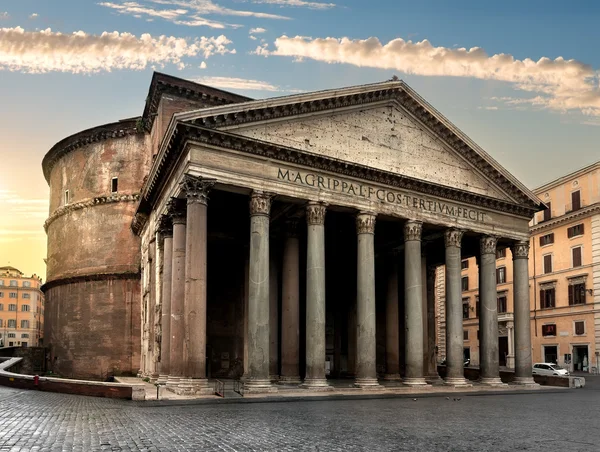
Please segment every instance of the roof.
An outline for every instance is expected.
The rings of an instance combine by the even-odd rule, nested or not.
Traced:
[[[20,273],[23,273],[21,272],[17,268],[10,266],[2,266],[4,267],[0,267],[0,270],[11,270],[16,271]]]
[[[569,173],[558,178],[548,182],[532,190],[535,193],[540,193],[544,192],[561,185],[570,180],[581,176],[592,171],[600,168],[600,161],[598,161]]]

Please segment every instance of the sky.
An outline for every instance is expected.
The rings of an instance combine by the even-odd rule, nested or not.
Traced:
[[[48,187],[41,170],[42,157],[59,140],[86,128],[141,115],[153,70],[159,71],[257,98],[263,98],[388,80],[395,75],[404,80],[526,185],[532,188],[600,159],[600,51],[600,1],[527,0],[495,2],[456,0],[333,0],[329,1],[287,0],[52,0],[0,0],[0,266],[10,264],[27,273],[45,276],[46,237],[42,225],[48,214]]]

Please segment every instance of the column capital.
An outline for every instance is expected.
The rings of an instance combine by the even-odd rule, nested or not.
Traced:
[[[356,216],[356,220],[357,234],[375,234],[376,214],[369,212],[364,212],[360,211]]]
[[[506,325],[507,329],[511,329],[514,328],[514,323],[510,321],[506,322]]]
[[[167,206],[167,215],[170,219],[173,225],[178,224],[186,224],[186,205],[185,200],[173,197],[168,201]]]
[[[422,233],[422,222],[418,221],[410,220],[405,223],[404,228],[404,241],[420,241]]]
[[[510,248],[513,256],[513,260],[520,259],[528,259],[529,249],[530,246],[528,241],[519,241],[512,244]]]
[[[461,247],[461,242],[464,232],[465,231],[458,229],[452,228],[446,230],[444,234],[445,242],[445,247]]]
[[[169,215],[163,213],[158,220],[157,233],[161,235],[162,238],[168,237],[172,237],[173,233],[172,221]]]
[[[250,216],[258,215],[269,216],[272,202],[274,195],[270,193],[266,193],[261,191],[254,190],[251,195],[250,200]]]
[[[308,225],[323,225],[325,220],[326,210],[327,204],[323,202],[309,201],[306,207],[306,217]]]
[[[489,254],[496,254],[497,237],[491,236],[482,236],[480,239],[480,255]]]
[[[217,181],[213,179],[207,179],[197,176],[193,176],[185,173],[183,180],[179,183],[187,199],[187,204],[201,203],[202,204],[207,205],[208,199],[208,194]]]

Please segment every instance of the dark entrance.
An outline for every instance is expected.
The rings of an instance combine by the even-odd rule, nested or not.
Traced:
[[[499,365],[502,366],[506,366],[506,358],[508,354],[508,337],[499,337]]]
[[[557,363],[558,354],[557,347],[558,346],[544,346],[544,362],[549,363]]]
[[[580,345],[578,346],[573,346],[573,371],[579,371],[588,372],[590,363],[589,365],[588,345]]]

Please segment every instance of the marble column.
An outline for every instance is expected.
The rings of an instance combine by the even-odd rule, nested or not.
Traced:
[[[160,384],[166,384],[170,369],[169,363],[170,357],[170,330],[171,308],[171,290],[173,243],[173,235],[171,219],[167,216],[163,215],[160,220],[159,230],[161,239],[163,243],[163,257],[161,315],[161,337],[160,350],[159,377],[157,381]]]
[[[436,344],[436,308],[435,285],[437,267],[433,265],[428,265],[426,273],[426,294],[427,316],[428,334],[427,339],[428,345],[427,349],[428,349],[426,380],[429,384],[441,383],[442,381],[438,373],[437,367]]]
[[[255,190],[250,197],[250,225],[251,229],[250,240],[249,285],[248,316],[248,373],[244,382],[244,392],[274,392],[278,389],[271,385],[269,373],[270,360],[269,356],[270,344],[269,325],[270,321],[269,312],[270,308],[269,247],[270,212],[272,195]]]
[[[489,236],[480,237],[479,285],[480,316],[479,320],[480,342],[480,382],[487,385],[497,386],[502,384],[499,373],[498,317],[497,308],[496,260],[496,250],[497,238]]]
[[[167,388],[173,390],[177,388],[184,373],[183,349],[184,339],[184,321],[183,317],[185,286],[185,264],[186,242],[186,226],[185,205],[184,200],[172,199],[169,203],[168,208],[171,218],[173,226],[172,276],[171,281],[171,305],[170,328],[170,353],[169,351],[170,361],[169,374],[167,382]]]
[[[185,175],[181,185],[187,200],[185,271],[184,322],[184,376],[179,385],[178,392],[187,394],[202,393],[212,393],[212,388],[209,387],[206,372],[207,301],[207,214],[208,194],[214,185],[215,181],[189,175]]]
[[[515,374],[514,383],[518,384],[531,385],[535,384],[532,375],[531,338],[529,288],[528,261],[529,247],[529,241],[521,241],[512,245],[511,248],[513,259],[513,283],[514,317]]]
[[[279,330],[278,326],[279,320],[279,274],[279,268],[277,254],[272,248],[279,249],[277,246],[271,247],[271,251],[269,275],[270,284],[269,293],[269,316],[270,320],[269,325],[269,339],[270,343],[269,356],[270,363],[269,370],[269,377],[272,382],[276,382],[279,378]]]
[[[510,321],[506,323],[507,329],[508,353],[506,359],[506,367],[513,370],[515,365],[514,360],[514,342],[513,338],[514,332],[514,323]]]
[[[375,214],[361,211],[356,217],[356,222],[358,242],[357,253],[357,345],[355,386],[363,388],[379,387],[377,379],[376,360],[376,317],[375,294],[375,263],[374,238],[376,218]]]
[[[386,373],[384,377],[385,380],[396,381],[401,380],[399,358],[400,360],[399,337],[399,318],[398,273],[399,269],[398,260],[398,256],[394,253],[388,277],[386,300]]]
[[[299,314],[299,241],[297,232],[298,220],[292,219],[287,222],[283,254],[282,283],[282,307],[281,330],[281,372],[280,383],[285,384],[300,384],[299,361],[299,329],[300,325]]]
[[[422,256],[421,260],[422,302],[422,324],[423,346],[423,375],[426,379],[429,370],[428,363],[429,356],[428,349],[429,344],[428,340],[429,336],[429,326],[427,316],[427,261],[425,246],[421,246],[421,252]]]
[[[405,254],[404,270],[405,314],[405,358],[406,362],[404,384],[414,386],[427,384],[424,378],[423,371],[423,297],[421,255],[421,244],[422,222],[409,220],[404,226]]]
[[[326,210],[325,203],[310,201],[306,209],[307,231],[306,312],[306,372],[303,387],[314,390],[325,390],[332,389],[327,383],[325,375],[326,341],[326,304],[325,253],[325,229],[324,225]]]
[[[446,371],[445,383],[454,386],[465,386],[469,385],[464,376],[463,326],[462,309],[461,264],[461,243],[463,231],[456,229],[447,229],[445,233],[445,260],[446,274],[445,278],[446,302]]]

